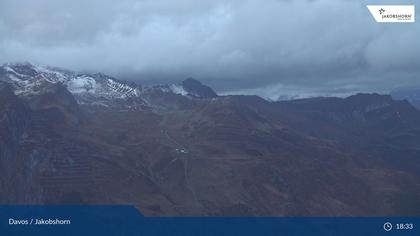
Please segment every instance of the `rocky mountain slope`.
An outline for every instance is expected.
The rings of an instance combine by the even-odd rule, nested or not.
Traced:
[[[79,74],[59,69],[40,67],[29,64],[5,64],[0,69],[0,170],[2,174],[0,181],[0,204],[135,204],[145,215],[252,215],[265,216],[300,215],[323,216],[351,215],[356,216],[389,215],[420,215],[420,112],[405,101],[397,101],[386,95],[370,94],[359,94],[346,98],[317,98],[278,102],[269,102],[255,96],[219,96],[210,88],[191,78],[179,84],[145,87],[121,81],[102,74]]]

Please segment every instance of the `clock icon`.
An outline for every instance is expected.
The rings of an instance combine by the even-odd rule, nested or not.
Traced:
[[[393,226],[392,225],[390,222],[386,222],[383,226],[384,230],[387,231],[391,231]]]

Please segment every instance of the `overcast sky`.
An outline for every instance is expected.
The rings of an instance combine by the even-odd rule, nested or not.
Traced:
[[[322,95],[342,95],[360,91],[371,91],[386,92],[397,87],[420,86],[420,22],[408,24],[379,24],[374,21],[366,7],[369,1],[335,0],[200,0],[74,0],[70,1],[48,0],[0,0],[0,63],[24,61],[61,67],[78,71],[100,71],[119,78],[135,80],[144,83],[178,82],[187,77],[194,77],[222,92],[255,94],[274,99],[282,95],[303,96]],[[410,1],[419,6],[420,0]],[[380,3],[399,3],[384,0]]]

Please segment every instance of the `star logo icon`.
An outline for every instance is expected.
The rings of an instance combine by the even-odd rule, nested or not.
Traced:
[[[385,11],[382,7],[379,11],[380,14],[382,15]]]

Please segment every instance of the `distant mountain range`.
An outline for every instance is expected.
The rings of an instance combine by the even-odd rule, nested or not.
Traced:
[[[130,82],[121,81],[101,73],[89,74],[78,74],[74,72],[57,68],[45,66],[36,66],[29,63],[19,63],[17,64],[5,64],[0,67],[0,81],[11,84],[16,95],[28,96],[32,96],[42,92],[43,88],[51,84],[61,84],[70,92],[71,92],[79,104],[93,104],[107,106],[125,100],[135,100],[140,104],[146,104],[147,97],[151,94],[158,92],[177,94],[193,98],[214,98],[218,95],[210,88],[193,79],[187,79],[179,84],[160,85],[149,87],[143,87],[134,83]]]
[[[191,78],[180,83],[147,87],[116,79],[103,74],[79,74],[68,70],[24,64],[6,64],[0,67],[0,191],[0,204],[135,204],[145,215],[276,216],[327,216],[420,215],[420,111],[405,100],[394,100],[390,95],[358,94],[345,98],[316,98],[271,102],[256,96],[219,96],[209,87]]]

